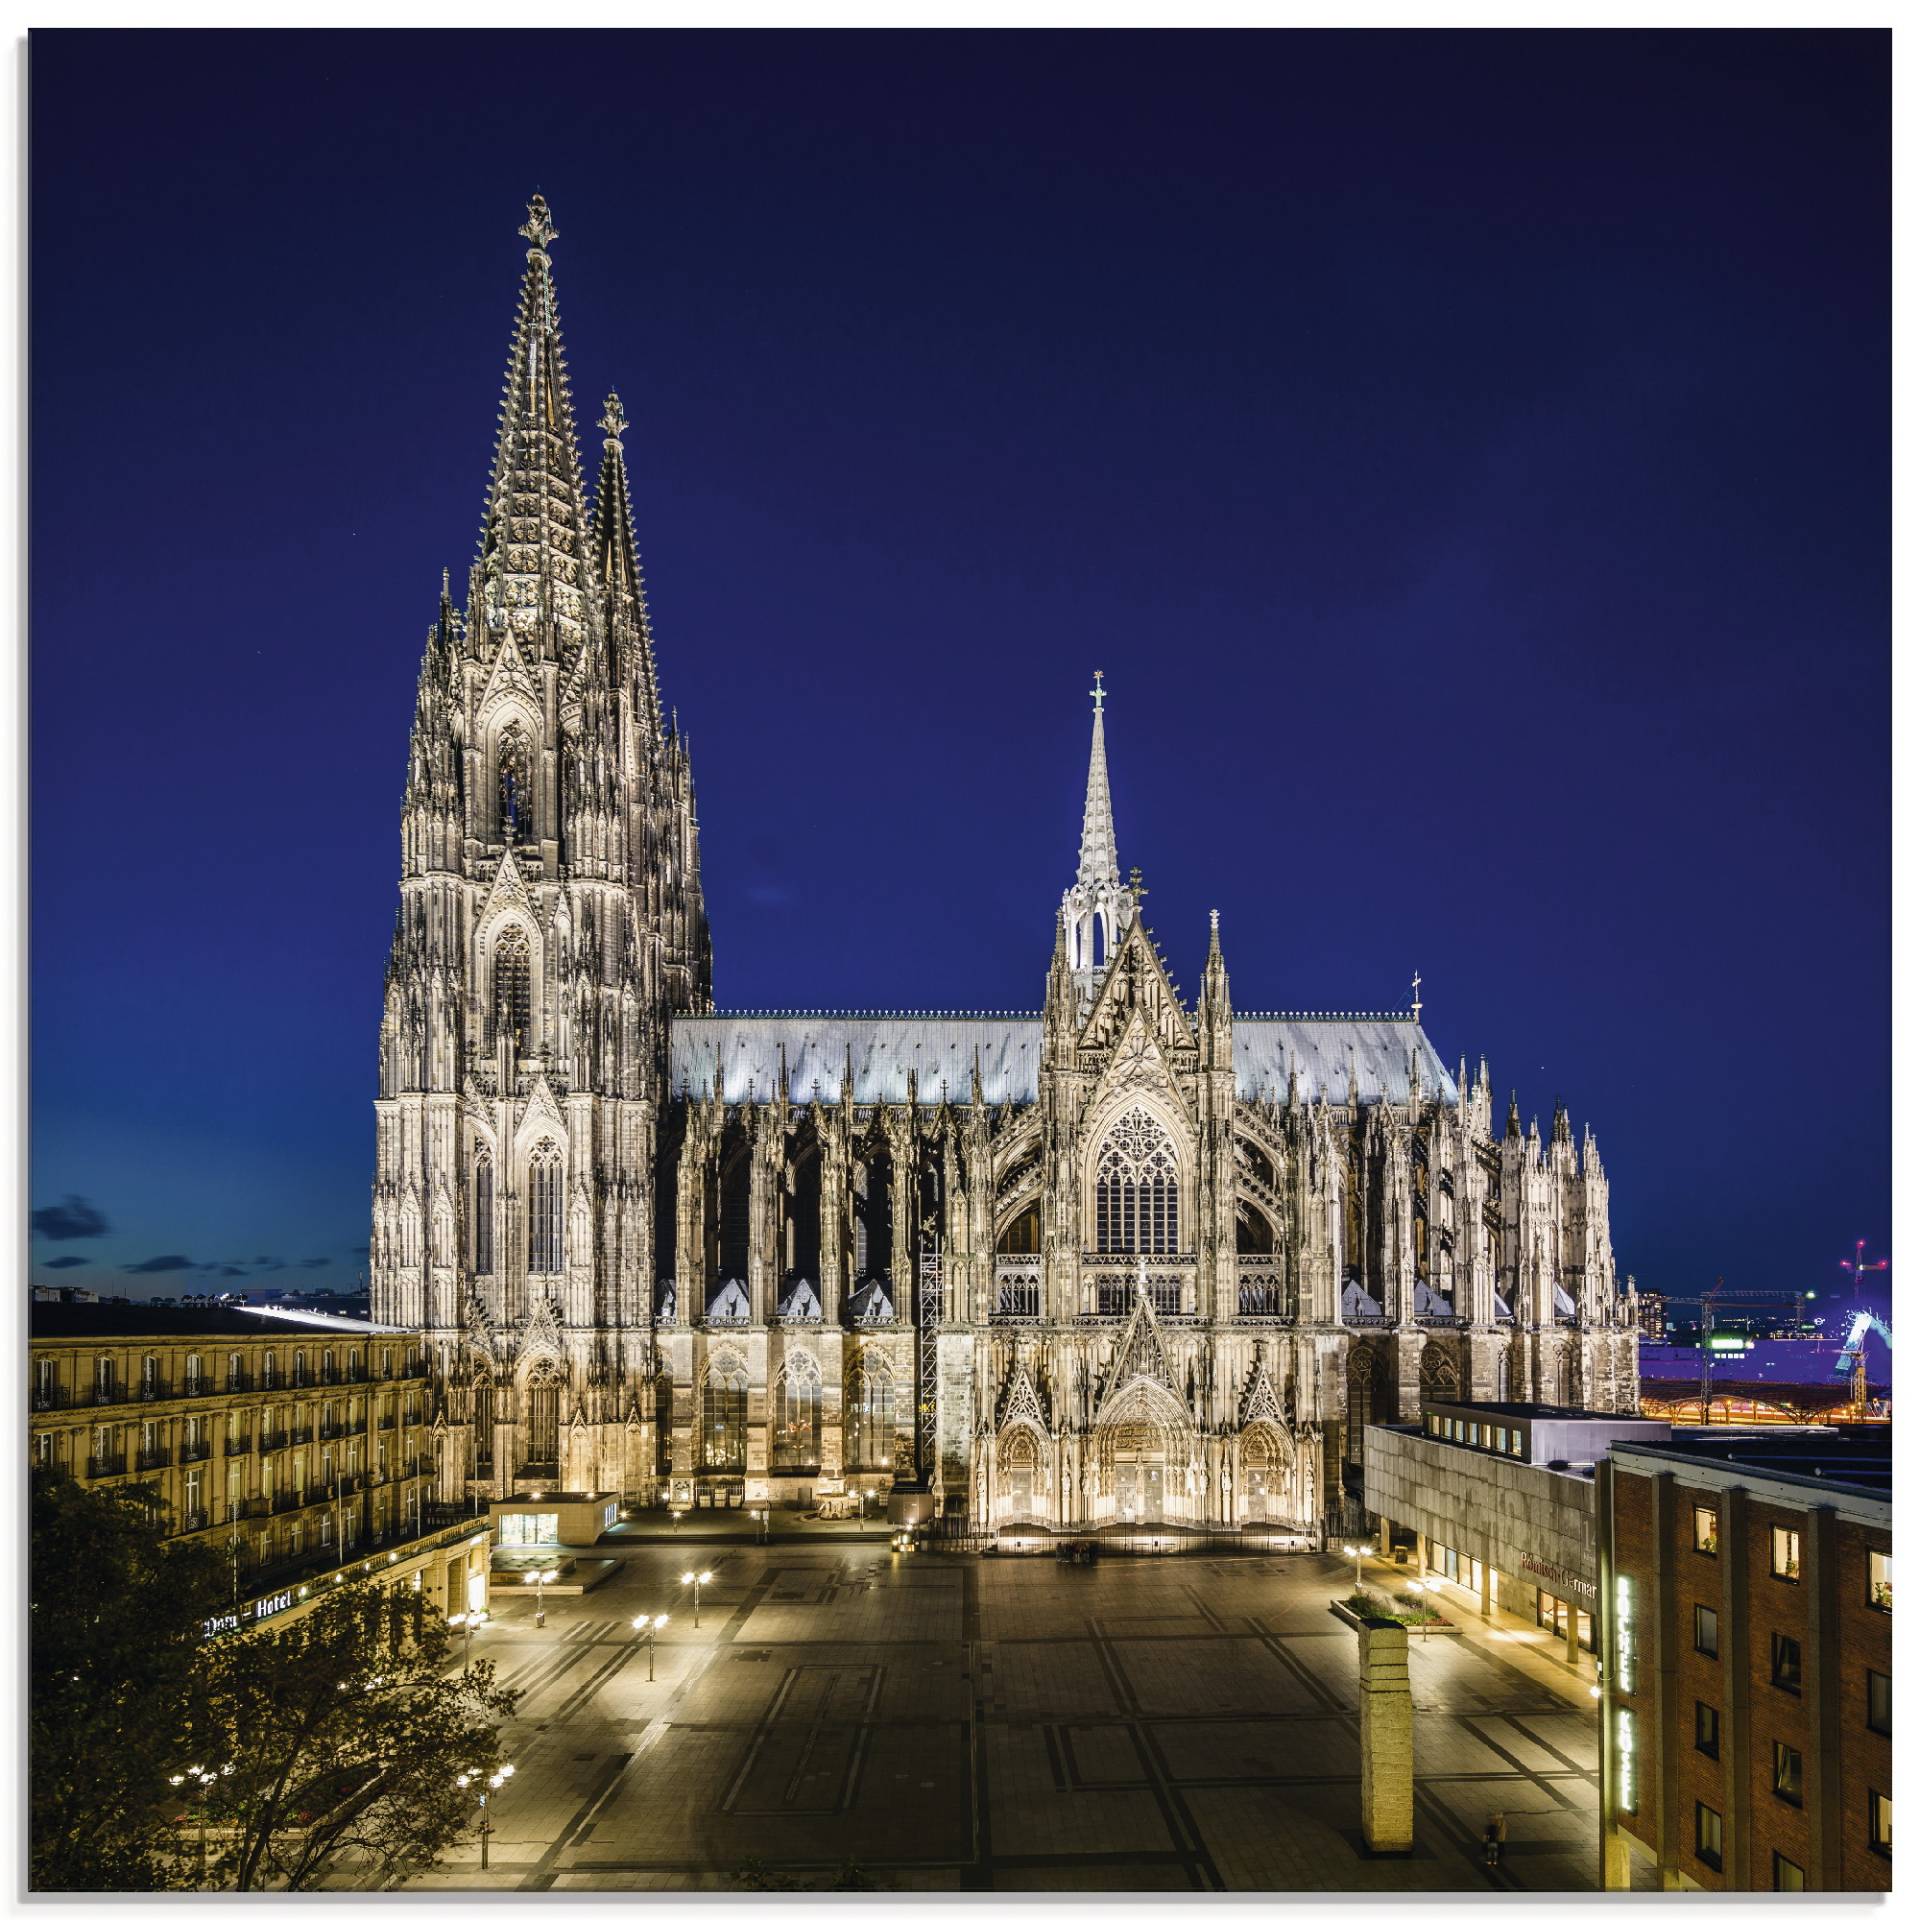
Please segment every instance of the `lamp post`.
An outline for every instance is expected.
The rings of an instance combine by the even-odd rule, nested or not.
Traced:
[[[191,1783],[197,1794],[198,1804],[198,1831],[201,1882],[205,1883],[208,1871],[207,1835],[207,1801],[209,1791],[218,1779],[232,1775],[233,1763],[227,1763],[217,1770],[190,1763],[183,1771],[169,1776],[169,1784],[179,1789]]]
[[[544,1589],[558,1578],[557,1570],[549,1568],[543,1570],[526,1572],[523,1583],[534,1586],[536,1597],[536,1627],[545,1628]]]
[[[489,1844],[493,1827],[488,1809],[490,1797],[498,1792],[516,1771],[512,1763],[504,1763],[477,1788],[481,1813],[479,1829],[481,1844],[481,1871],[486,1871],[489,1865]],[[456,1785],[464,1791],[472,1788],[479,1776],[467,1772],[457,1776]]]
[[[448,1617],[448,1625],[463,1627],[463,1674],[470,1671],[472,1632],[475,1627],[484,1623],[488,1616],[485,1610],[469,1609]]]
[[[1420,1623],[1421,1627],[1421,1637],[1423,1641],[1429,1636],[1432,1610],[1431,1601],[1425,1601],[1424,1597],[1430,1588],[1437,1590],[1437,1582],[1423,1582],[1417,1578],[1408,1582],[1409,1591],[1422,1601],[1423,1613]]]
[[[691,1571],[683,1572],[680,1583],[691,1590],[694,1610],[694,1626],[697,1631],[699,1624],[699,1607],[701,1590],[713,1577],[711,1570],[704,1570],[697,1573]]]
[[[654,1649],[658,1631],[668,1624],[670,1616],[664,1613],[654,1615],[642,1615],[635,1617],[632,1623],[634,1629],[645,1634],[648,1653],[648,1681],[652,1682],[654,1678]]]
[[[1361,1597],[1362,1592],[1362,1557],[1359,1547],[1348,1543],[1342,1550],[1351,1563],[1355,1598]]]

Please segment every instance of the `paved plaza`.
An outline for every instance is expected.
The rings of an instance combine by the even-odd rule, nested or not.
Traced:
[[[552,1600],[538,1629],[531,1599],[504,1597],[475,1644],[525,1696],[504,1741],[517,1774],[497,1800],[489,1872],[469,1846],[413,1887],[584,1890],[741,1887],[743,1872],[770,1884],[831,1885],[853,1862],[868,1881],[893,1890],[1590,1890],[1597,1846],[1595,1718],[1572,1685],[1532,1648],[1508,1656],[1483,1632],[1411,1642],[1416,1732],[1416,1848],[1410,1859],[1370,1859],[1360,1841],[1355,1635],[1327,1609],[1350,1585],[1345,1563],[1319,1556],[1118,1558],[1081,1568],[1043,1557],[892,1556],[879,1538],[769,1545],[693,1541],[613,1547],[614,1575],[583,1597]],[[1501,1869],[1484,1867],[1478,1835],[1494,1809],[1507,1814],[1509,1842]],[[649,1683],[647,1650],[628,1622],[642,1610],[671,1611]],[[690,1567],[712,1568],[697,1631],[678,1579]]]

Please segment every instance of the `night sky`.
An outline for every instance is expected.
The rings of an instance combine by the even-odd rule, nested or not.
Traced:
[[[637,35],[34,35],[31,48],[32,1180],[35,1267],[135,1293],[354,1279],[366,1244],[378,1020],[414,680],[443,565],[463,582],[477,533],[531,190],[553,202],[560,306],[582,422],[618,384],[665,689],[692,737],[722,1006],[1038,1007],[1058,897],[1074,868],[1093,668],[1103,668],[1121,861],[1145,870],[1148,918],[1190,994],[1215,906],[1240,1009],[1397,1007],[1420,969],[1427,1026],[1445,1059],[1480,1056],[1545,1129],[1560,1095],[1607,1160],[1618,1265],[1652,1286],[1832,1287],[1856,1237],[1886,1252],[1889,1211],[1889,42],[1883,34]]]

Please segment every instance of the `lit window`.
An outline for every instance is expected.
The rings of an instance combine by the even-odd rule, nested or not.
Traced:
[[[1699,1553],[1712,1556],[1718,1554],[1719,1516],[1716,1508],[1705,1506],[1695,1506],[1693,1510],[1694,1524],[1694,1550]]]
[[[1801,1685],[1801,1651],[1798,1639],[1775,1632],[1771,1639],[1771,1668],[1772,1682],[1775,1686],[1789,1691],[1798,1692]]]
[[[1776,1578],[1797,1582],[1800,1576],[1800,1536],[1797,1530],[1776,1526],[1771,1529],[1771,1571]]]
[[[1172,1140],[1144,1109],[1134,1108],[1122,1115],[1107,1137],[1097,1165],[1095,1204],[1096,1247],[1101,1252],[1168,1254],[1178,1251],[1179,1168]]]
[[[1722,1867],[1722,1819],[1719,1813],[1705,1804],[1696,1802],[1696,1857],[1716,1871]]]
[[[1870,1731],[1890,1736],[1892,1699],[1890,1675],[1869,1670],[1867,1674],[1867,1724]]]
[[[1892,1828],[1891,1797],[1875,1790],[1869,1792],[1869,1844],[1874,1850],[1890,1855],[1892,1847]]]
[[[1707,1657],[1718,1658],[1718,1620],[1717,1611],[1697,1604],[1694,1609],[1694,1648]]]
[[[537,1152],[529,1168],[530,1210],[530,1246],[529,1271],[540,1273],[558,1273],[564,1270],[564,1244],[563,1185],[558,1151],[547,1145]]]
[[[1796,1805],[1800,1804],[1802,1793],[1802,1758],[1798,1749],[1777,1741],[1773,1743],[1773,1790],[1777,1797]]]
[[[1697,1750],[1711,1757],[1719,1757],[1720,1717],[1718,1710],[1706,1703],[1697,1701],[1695,1715],[1695,1746]]]
[[[1805,1890],[1804,1870],[1796,1863],[1776,1852],[1773,1856],[1773,1890],[1799,1892]]]
[[[1891,1553],[1868,1552],[1868,1605],[1879,1610],[1890,1611],[1892,1602]]]

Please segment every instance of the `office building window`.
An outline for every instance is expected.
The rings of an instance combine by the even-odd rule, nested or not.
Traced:
[[[1776,1852],[1773,1856],[1773,1890],[1798,1892],[1806,1890],[1804,1872],[1800,1865]]]
[[[1875,1850],[1890,1856],[1892,1844],[1892,1828],[1891,1797],[1875,1791],[1869,1791],[1869,1845]]]
[[[1775,1525],[1771,1530],[1771,1570],[1774,1576],[1784,1580],[1798,1582],[1800,1575],[1800,1533],[1796,1530]]]
[[[1774,1741],[1773,1746],[1773,1789],[1776,1796],[1798,1806],[1802,1797],[1802,1758],[1799,1749]]]
[[[1694,1645],[1696,1650],[1708,1657],[1718,1659],[1718,1618],[1716,1610],[1697,1604],[1694,1609]]]
[[[1892,1602],[1891,1565],[1891,1554],[1870,1551],[1868,1555],[1868,1604],[1877,1610],[1890,1611]]]
[[[1696,1552],[1710,1556],[1717,1555],[1719,1515],[1717,1509],[1709,1506],[1695,1506],[1693,1510],[1694,1536],[1694,1548]]]
[[[1891,1737],[1891,1684],[1889,1675],[1870,1670],[1867,1674],[1867,1723],[1869,1730]]]
[[[1703,1803],[1696,1802],[1696,1857],[1717,1872],[1722,1866],[1722,1819],[1721,1814]]]
[[[1695,1745],[1697,1750],[1711,1757],[1719,1757],[1720,1716],[1718,1710],[1707,1703],[1697,1701],[1695,1713]]]
[[[1771,1662],[1772,1682],[1777,1687],[1797,1693],[1801,1685],[1801,1654],[1798,1639],[1775,1632],[1772,1636],[1772,1653]]]

